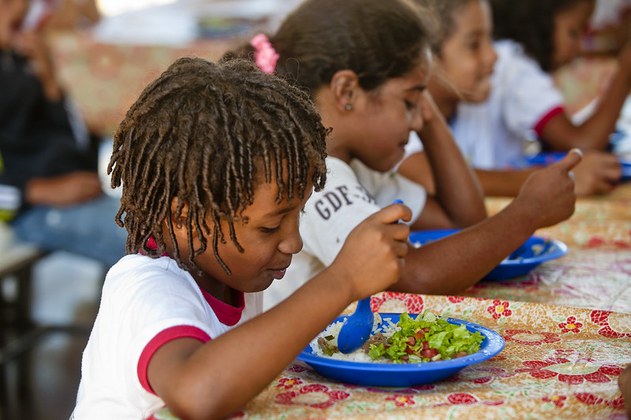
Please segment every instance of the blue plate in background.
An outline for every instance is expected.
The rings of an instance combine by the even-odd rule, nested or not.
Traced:
[[[534,166],[546,166],[555,162],[563,158],[566,154],[566,152],[543,152],[535,155],[530,156],[526,156],[526,160],[529,165]]]
[[[478,331],[485,337],[478,352],[470,355],[450,360],[420,363],[415,364],[407,363],[379,363],[357,362],[340,360],[314,354],[312,349],[309,345],[297,358],[311,366],[318,373],[328,378],[342,382],[368,386],[399,387],[409,387],[417,385],[433,383],[445,379],[466,367],[488,360],[501,352],[505,344],[504,339],[496,332],[483,326],[462,320],[446,317],[446,321],[457,325],[464,324],[469,331],[474,332]],[[394,324],[398,322],[400,314],[388,313],[380,313],[383,322],[389,318]],[[347,316],[341,316],[332,322],[343,322]]]
[[[556,240],[551,240],[536,236],[532,236],[521,246],[485,276],[484,280],[502,280],[525,275],[542,263],[551,260],[559,258],[567,254],[568,250],[567,246],[563,242]],[[438,230],[415,231],[410,234],[409,241],[414,246],[421,246],[429,242],[437,240],[454,233],[458,231],[457,229],[442,229]]]
[[[631,161],[621,161],[622,172],[621,181],[622,182],[628,181],[631,180]]]
[[[565,156],[566,152],[543,152],[536,155],[525,157],[526,161],[528,165],[533,166],[546,166],[559,160]],[[620,182],[625,182],[631,180],[631,161],[627,160],[624,158],[620,158],[620,161],[622,173],[621,177]]]

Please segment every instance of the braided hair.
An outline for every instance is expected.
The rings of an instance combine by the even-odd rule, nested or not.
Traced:
[[[234,222],[253,201],[254,191],[259,183],[276,181],[279,189],[278,200],[304,196],[310,180],[317,191],[323,187],[325,180],[325,138],[328,133],[308,96],[281,79],[261,72],[248,60],[230,60],[215,64],[200,58],[180,58],[159,77],[147,86],[129,110],[114,136],[113,152],[108,168],[113,189],[122,185],[121,205],[116,217],[117,224],[127,229],[126,253],[143,252],[155,258],[165,252],[164,228],[166,224],[178,263],[199,270],[193,259],[207,249],[207,236],[212,234],[214,255],[225,271],[230,274],[229,269],[218,254],[218,242],[226,243],[227,235],[242,253],[244,251],[235,234]],[[173,220],[183,220],[184,206],[188,207],[185,224],[188,234],[188,262],[181,261],[179,246],[175,238]],[[222,232],[220,220],[227,220],[229,232]],[[195,236],[202,245],[194,250],[193,242]],[[156,247],[146,245],[150,237],[155,239]]]

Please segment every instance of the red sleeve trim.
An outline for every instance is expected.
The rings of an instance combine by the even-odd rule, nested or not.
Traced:
[[[534,130],[538,137],[542,137],[542,133],[543,129],[548,122],[553,118],[560,114],[565,112],[564,107],[562,106],[557,106],[548,112],[538,121],[534,127]]]
[[[151,387],[148,380],[148,364],[155,353],[160,347],[169,342],[181,338],[191,338],[196,339],[204,343],[211,340],[210,336],[205,332],[199,328],[191,326],[175,326],[162,331],[149,341],[143,350],[140,356],[137,367],[137,372],[138,378],[143,388],[149,392],[155,395],[155,393]]]

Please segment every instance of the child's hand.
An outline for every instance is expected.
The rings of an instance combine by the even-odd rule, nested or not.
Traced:
[[[425,127],[433,123],[438,120],[443,120],[444,118],[430,92],[426,88],[422,93],[419,99],[419,103],[418,105],[420,108],[423,125]],[[419,132],[422,132],[422,128]]]
[[[80,171],[49,178],[37,178],[30,180],[26,187],[26,199],[29,204],[34,205],[46,205],[56,207],[62,207],[79,204],[97,198],[102,194],[101,183],[97,173]]]
[[[598,194],[605,194],[611,192],[619,182],[622,172],[621,166],[617,156],[612,154],[598,151],[585,152],[585,154],[582,161],[575,167],[574,172],[576,176],[576,182],[575,191],[578,196],[584,196]]]
[[[570,217],[573,213],[576,199],[574,177],[572,170],[582,159],[582,153],[577,149],[572,149],[563,159],[545,168],[535,172],[526,180],[514,202],[520,205],[527,214],[523,216],[534,223],[533,229],[554,225]]]
[[[409,227],[398,220],[409,221],[411,217],[411,211],[407,206],[400,204],[393,204],[377,212],[366,219],[351,231],[338,255],[331,266],[340,277],[340,281],[347,281],[351,287],[351,300],[357,300],[386,289],[398,281],[408,250]]]

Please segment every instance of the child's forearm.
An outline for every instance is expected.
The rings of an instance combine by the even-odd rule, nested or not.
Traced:
[[[536,229],[558,223],[573,214],[575,202],[574,183],[569,173],[581,160],[580,152],[572,151],[562,160],[532,174],[523,185],[518,196],[498,214],[460,232],[412,251],[408,254],[401,279],[392,289],[417,293],[442,294],[459,293],[471,286],[481,279],[506,257],[528,239]]]
[[[160,388],[153,386],[170,409],[177,415],[187,418],[220,418],[231,414],[242,407],[271,383],[320,331],[351,302],[351,293],[345,290],[345,281],[333,270],[327,270],[314,278],[286,300],[267,312],[199,347],[193,353],[168,375],[169,381]]]
[[[476,173],[484,191],[485,196],[496,196],[513,197],[517,196],[523,184],[528,177],[535,169],[513,170],[484,170],[476,169]]]
[[[450,218],[456,226],[463,227],[469,226],[482,220],[486,217],[483,192],[476,176],[465,160],[459,149],[445,120],[441,117],[436,119],[430,124],[425,125],[419,134],[423,142],[424,148],[431,166],[436,197]]]
[[[435,294],[454,294],[462,292],[484,277],[489,272],[504,258],[528,239],[535,229],[535,225],[524,215],[519,206],[510,205],[495,216],[480,223],[441,240],[430,243],[418,249],[410,250],[401,279],[391,290],[416,293]]]
[[[614,132],[622,109],[631,92],[631,69],[624,69],[620,68],[613,77],[607,89],[599,100],[598,106],[594,114],[581,125],[584,134],[577,139],[576,147],[581,147],[581,142],[585,149],[605,149],[609,144],[609,135]]]
[[[574,124],[566,114],[560,114],[549,120],[542,129],[541,136],[554,150],[568,150],[575,147],[585,150],[605,150],[609,146],[610,136],[615,130],[622,108],[631,93],[631,69],[621,67],[613,76],[605,92],[599,96],[597,105],[592,115],[580,124]]]

